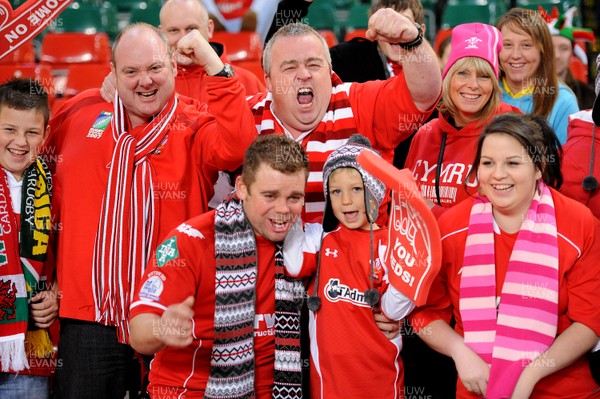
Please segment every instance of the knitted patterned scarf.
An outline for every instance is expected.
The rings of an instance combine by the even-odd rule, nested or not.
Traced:
[[[23,174],[20,222],[20,230],[17,216],[13,211],[9,186],[4,169],[0,170],[0,331],[0,362],[4,372],[11,370],[18,371],[28,368],[28,354],[41,358],[52,354],[53,348],[46,329],[28,331],[29,311],[29,299],[45,288],[41,279],[44,263],[46,259],[51,222],[51,214],[50,210],[52,183],[50,174],[46,165],[41,159],[37,159]]]
[[[352,134],[359,133],[354,118],[353,111],[348,98],[351,83],[343,83],[334,72],[331,77],[332,83],[332,96],[326,113],[323,119],[315,129],[301,141],[308,154],[310,174],[306,187],[306,194],[303,220],[312,220],[322,215],[325,207],[325,200],[323,192],[323,183],[322,172],[324,163],[331,152],[343,145]],[[255,119],[255,124],[259,134],[283,133],[283,128],[272,113],[271,106],[273,99],[272,93],[268,93],[266,97],[252,108]]]
[[[471,211],[462,272],[459,306],[464,328],[464,342],[491,366],[486,398],[507,398],[511,396],[522,370],[552,344],[556,336],[558,316],[558,246],[554,203],[549,189],[540,179],[539,186],[540,194],[537,190],[518,234],[509,262],[498,310],[496,306],[496,286],[492,205],[486,197],[478,196]]]
[[[257,269],[257,255],[254,233],[244,214],[241,201],[233,194],[218,206],[215,214],[216,296],[214,325],[215,333],[212,350],[211,369],[204,397],[208,399],[221,399],[254,398],[254,329]],[[302,398],[301,384],[302,382],[300,348],[300,310],[304,293],[304,287],[302,283],[284,274],[282,243],[276,243],[275,264],[275,364],[273,398]]]
[[[153,192],[152,171],[148,158],[164,139],[168,133],[170,123],[174,116],[178,101],[176,96],[172,96],[170,100],[153,120],[142,127],[131,128],[122,102],[116,92],[114,104],[114,119],[112,123],[112,130],[115,143],[110,168],[107,188],[104,198],[95,245],[92,282],[96,311],[96,321],[112,326],[116,326],[119,342],[127,343],[129,332],[128,316],[131,301],[152,251],[155,247],[158,231],[155,221],[155,200]]]

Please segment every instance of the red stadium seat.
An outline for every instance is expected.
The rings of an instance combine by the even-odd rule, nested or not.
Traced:
[[[330,48],[334,46],[338,43],[337,40],[335,33],[331,30],[318,30],[318,32],[325,40],[327,44]]]
[[[51,69],[48,65],[41,65],[33,63],[28,64],[0,64],[0,84],[11,78],[31,78],[35,79],[45,88],[48,93],[48,97],[51,108],[55,99],[54,80]]]
[[[244,60],[260,60],[262,55],[262,43],[260,37],[256,32],[244,31],[234,33],[223,31],[214,32],[211,41],[219,43],[224,45],[227,56],[232,62]]]
[[[262,68],[262,62],[259,60],[243,60],[239,61],[232,62],[232,66],[239,66],[251,72],[259,78],[260,82],[264,82],[264,72]]]
[[[70,33],[47,33],[42,42],[40,63],[45,64],[50,64],[53,70],[62,69],[68,69],[69,64],[78,63],[109,63],[111,59],[111,50],[110,43],[107,33],[102,33],[89,34],[69,32]]]
[[[110,71],[110,66],[106,63],[99,64],[73,64],[69,66],[66,82],[63,93],[63,97],[72,97],[87,89],[96,88],[100,88],[105,78]]]
[[[439,50],[441,43],[449,36],[451,36],[452,31],[451,27],[450,29],[441,29],[437,32],[434,44],[434,51],[437,53]]]
[[[30,64],[0,64],[0,81],[3,82],[14,77],[18,78],[22,77],[27,78],[32,78],[38,80],[47,91],[51,94],[53,94],[54,81],[50,67],[46,65],[41,65],[32,63]]]
[[[357,37],[361,38],[365,38],[365,36],[367,29],[353,29],[346,32],[344,39],[345,42],[352,40],[352,39]]]
[[[35,49],[32,41],[27,41],[20,46],[15,50],[9,54],[2,58],[0,58],[0,64],[24,64],[35,63]]]

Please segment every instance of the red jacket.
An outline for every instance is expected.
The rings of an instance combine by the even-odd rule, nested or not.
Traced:
[[[62,294],[59,316],[92,322],[96,319],[92,287],[92,267],[95,241],[102,203],[106,188],[110,163],[115,142],[113,138],[111,122],[100,135],[90,136],[89,130],[103,111],[113,112],[113,104],[103,101],[97,90],[88,90],[68,101],[51,120],[51,133],[45,145],[46,158],[55,169],[53,177],[54,188],[53,209],[58,218],[59,228],[56,257],[59,286]],[[149,159],[153,171],[154,195],[160,201],[156,216],[159,238],[190,217],[208,211],[208,201],[212,195],[218,171],[237,168],[243,161],[244,152],[256,135],[252,119],[237,78],[227,79],[216,77],[206,77],[210,95],[208,106],[181,96],[167,140]]]
[[[564,194],[588,206],[596,217],[600,219],[600,190],[597,189],[592,192],[583,189],[582,182],[585,177],[590,175],[590,167],[592,154],[591,150],[593,145],[595,149],[594,156],[594,161],[593,176],[600,180],[600,129],[596,132],[594,140],[592,142],[592,133],[594,126],[591,116],[591,110],[577,112],[569,116],[568,133],[568,137],[566,142],[563,147],[563,158],[561,167],[564,181],[560,191]]]

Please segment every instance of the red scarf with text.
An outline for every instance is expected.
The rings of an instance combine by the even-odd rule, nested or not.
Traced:
[[[50,207],[52,184],[51,177],[47,167],[41,159],[37,159],[23,174],[21,202],[21,212],[18,216],[13,210],[10,190],[5,170],[0,168],[0,352],[0,360],[2,371],[19,371],[29,367],[28,356],[45,357],[53,353],[53,348],[46,329],[38,329],[34,331],[28,331],[29,315],[29,302],[31,298],[44,289],[42,272],[47,253],[51,221]]]

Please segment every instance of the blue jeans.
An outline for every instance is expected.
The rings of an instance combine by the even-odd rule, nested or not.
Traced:
[[[58,349],[58,363],[53,391],[53,397],[59,399],[123,399],[127,390],[128,374],[133,357],[132,347],[118,342],[115,328],[102,325],[97,323],[68,319],[61,319],[59,344]]]
[[[26,370],[25,372],[20,374],[0,373],[0,398],[5,399],[49,399],[49,377],[43,376],[29,375]]]

